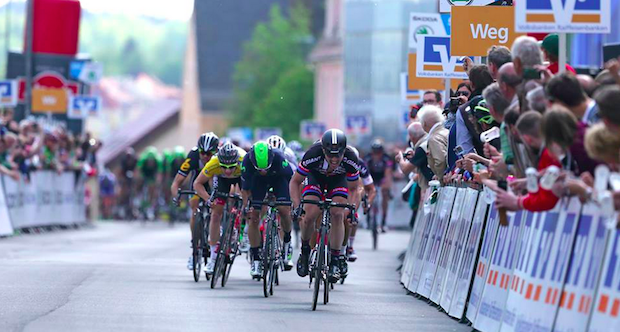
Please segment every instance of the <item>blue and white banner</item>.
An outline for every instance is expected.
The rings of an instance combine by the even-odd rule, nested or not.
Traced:
[[[459,269],[454,295],[449,313],[450,316],[460,319],[463,317],[464,311],[470,288],[475,270],[476,259],[479,254],[480,244],[482,237],[482,233],[486,218],[489,205],[480,193],[471,228],[465,246],[462,260]]]
[[[617,228],[612,230],[608,240],[603,264],[603,272],[598,285],[596,298],[593,309],[589,327],[589,331],[593,332],[620,331],[620,229]]]
[[[475,274],[466,316],[471,322],[475,322],[480,306],[482,297],[490,267],[490,263],[495,247],[495,241],[499,227],[499,217],[497,209],[492,204],[489,209],[486,225],[484,231],[484,235],[477,264],[475,268]]]
[[[452,240],[453,244],[450,253],[447,266],[448,268],[445,286],[443,290],[440,303],[442,308],[447,312],[450,311],[455,293],[455,288],[457,281],[459,269],[461,265],[463,257],[465,245],[472,225],[477,202],[479,194],[477,190],[468,188],[464,202],[464,204],[454,236]]]
[[[466,188],[458,188],[455,200],[454,201],[453,206],[443,238],[440,244],[440,254],[432,287],[430,299],[434,303],[439,304],[441,299],[441,295],[443,291],[445,283],[447,270],[447,266],[450,256],[450,252],[454,249],[456,232],[459,225],[462,212],[465,206],[464,203],[467,190]]]
[[[594,203],[584,205],[579,221],[574,242],[567,274],[560,299],[558,312],[553,331],[563,332],[580,331],[586,331],[589,317],[595,304],[594,300],[597,283],[600,277],[608,234],[604,220],[600,215],[601,208]]]
[[[410,239],[402,269],[401,282],[406,288],[410,280],[415,260],[414,257],[417,246],[413,245],[419,242],[421,238],[421,225],[424,218],[424,214],[421,208],[417,213],[413,229],[412,228]]]
[[[320,139],[324,133],[327,129],[326,124],[322,122],[309,120],[301,121],[300,128],[300,138],[304,140],[313,142]]]
[[[18,102],[18,89],[16,80],[0,80],[0,107],[15,107]]]
[[[518,242],[522,228],[524,211],[519,211],[509,216],[509,226],[504,226],[500,225],[492,258],[489,273],[483,293],[478,313],[473,326],[480,331],[499,331],[508,293],[508,287],[512,280],[512,274],[518,247]]]
[[[418,294],[427,298],[430,297],[435,277],[435,275],[443,241],[449,221],[451,212],[456,195],[457,189],[453,187],[447,187],[443,189],[443,194],[440,209],[437,217],[434,221],[431,230],[429,239],[425,249],[424,261],[424,265],[417,291]]]
[[[4,236],[13,234],[13,230],[12,225],[10,221],[9,213],[7,203],[5,197],[3,186],[3,180],[5,176],[0,176],[0,236]]]
[[[418,35],[418,48],[416,64],[416,73],[418,77],[445,78],[453,78],[468,79],[467,73],[464,70],[460,57],[451,55],[451,40],[450,36],[438,36]]]
[[[551,331],[561,295],[578,221],[581,205],[578,199],[560,201],[555,209],[544,214],[540,214],[534,228],[526,231],[532,231],[532,241],[528,243],[521,241],[521,249],[518,256],[502,321],[501,331]]]

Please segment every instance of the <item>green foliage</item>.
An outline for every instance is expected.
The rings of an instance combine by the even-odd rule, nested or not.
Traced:
[[[182,80],[188,22],[159,20],[146,17],[140,17],[125,15],[101,14],[93,14],[83,10],[81,20],[79,46],[79,51],[91,55],[94,60],[104,64],[104,75],[130,75],[142,72],[157,77],[167,84],[180,85]],[[24,3],[15,2],[11,5],[10,30],[10,40],[9,49],[15,51],[21,51],[23,47],[25,16]],[[3,40],[0,47],[6,47],[5,28],[7,5],[0,12],[0,34]],[[6,68],[6,58],[3,54],[0,58],[0,75],[4,76]]]
[[[312,116],[313,82],[313,75],[305,66],[307,53],[311,46],[310,13],[302,4],[298,3],[291,9],[290,18],[285,17],[277,5],[272,6],[269,21],[257,24],[252,35],[252,39],[245,44],[242,60],[236,64],[233,78],[234,84],[234,103],[231,108],[232,125],[253,127],[266,126],[275,126],[282,127],[286,137],[297,137],[299,129],[299,120]]]
[[[296,65],[281,76],[276,84],[270,91],[267,97],[258,106],[254,114],[254,125],[258,127],[281,127],[285,140],[299,140],[300,121],[307,119],[312,118],[313,112],[313,107],[314,77],[313,72],[304,65]]]

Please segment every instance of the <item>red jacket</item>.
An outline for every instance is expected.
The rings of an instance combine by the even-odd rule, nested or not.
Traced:
[[[544,189],[540,186],[538,192],[529,194],[525,196],[521,196],[519,199],[519,206],[529,211],[538,212],[547,211],[553,209],[559,200],[559,198],[554,195],[552,191]],[[539,161],[538,168],[539,171],[545,170],[548,167],[553,165],[562,168],[561,164],[557,158],[553,157],[545,147]]]

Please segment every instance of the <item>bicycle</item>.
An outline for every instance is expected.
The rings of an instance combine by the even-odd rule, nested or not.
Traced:
[[[331,258],[330,252],[328,249],[328,237],[331,224],[331,217],[330,210],[332,207],[347,208],[354,212],[355,206],[350,204],[336,203],[330,199],[326,199],[322,201],[306,200],[301,200],[302,209],[304,204],[310,204],[318,206],[322,211],[321,223],[317,233],[319,239],[315,246],[315,251],[311,257],[309,274],[310,278],[310,285],[314,280],[314,285],[312,305],[312,311],[316,310],[320,288],[322,283],[324,288],[323,301],[325,305],[329,302],[329,291],[332,285],[327,281],[328,269],[328,263]]]
[[[222,218],[222,226],[223,232],[221,237],[213,275],[211,281],[211,289],[215,288],[220,277],[222,277],[221,286],[225,288],[234,260],[238,254],[239,242],[239,231],[241,220],[241,216],[242,206],[241,208],[242,198],[237,194],[228,194],[216,193],[213,197],[227,199]],[[231,204],[230,200],[234,201]]]
[[[277,207],[282,206],[291,206],[291,201],[277,201],[270,199],[259,203],[261,206],[267,206],[268,208],[265,219],[265,226],[263,246],[263,255],[262,259],[263,271],[263,291],[265,297],[273,296],[273,288],[274,284],[279,285],[278,269],[284,271],[285,252],[283,253],[281,240],[279,234],[278,212]]]
[[[210,251],[208,243],[210,219],[211,211],[209,205],[204,200],[200,199],[199,205],[197,210],[194,214],[195,221],[193,230],[192,231],[193,236],[192,237],[193,275],[195,282],[199,282],[202,265],[200,260],[203,260],[205,265],[207,264]],[[184,190],[178,189],[176,201],[179,202],[181,195],[196,195],[196,192],[192,190]],[[209,281],[209,276],[205,271],[205,278]]]
[[[373,250],[377,250],[378,244],[378,230],[377,223],[378,207],[376,203],[369,207],[368,198],[366,193],[363,198],[364,209],[364,213],[367,217],[367,223],[370,230],[372,234],[372,238]]]

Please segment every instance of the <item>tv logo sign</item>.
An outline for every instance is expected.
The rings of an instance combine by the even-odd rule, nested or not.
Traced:
[[[417,63],[416,64],[416,72],[418,77],[449,78],[454,78],[467,79],[468,77],[462,66],[462,61],[457,57],[451,55],[451,51],[450,44],[452,39],[448,36],[426,36],[419,36]]]
[[[321,138],[324,133],[327,129],[326,124],[319,122],[306,120],[301,122],[300,135],[303,140],[310,141],[315,141]]]
[[[97,115],[101,108],[101,97],[79,96],[71,97],[69,105],[70,105],[68,115],[67,113],[68,118],[75,119],[81,119],[85,118],[89,115]]]
[[[17,101],[18,93],[17,84],[15,80],[4,80],[0,82],[0,106],[5,107],[14,107],[17,105]]]
[[[515,2],[515,11],[516,31],[521,32],[542,32],[573,33],[611,33],[610,18],[610,7],[611,0],[523,0]]]
[[[370,116],[366,115],[348,115],[345,120],[346,124],[346,131],[345,129],[347,135],[367,135],[371,133],[371,120]]]

